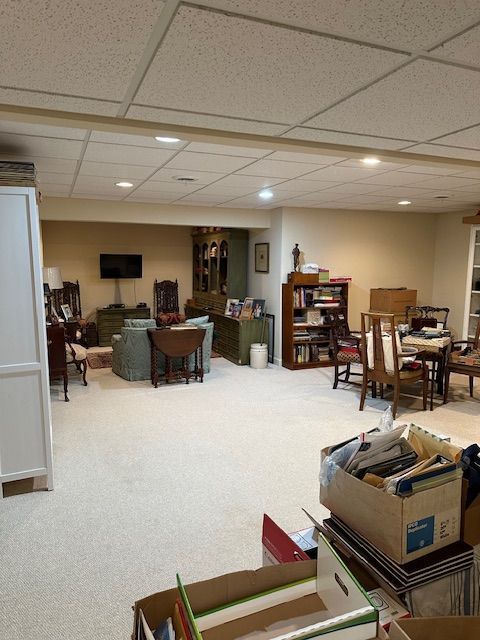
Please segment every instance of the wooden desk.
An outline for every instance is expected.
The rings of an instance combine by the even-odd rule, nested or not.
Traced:
[[[203,350],[202,345],[206,330],[201,328],[183,329],[152,329],[147,329],[151,344],[151,375],[152,383],[157,389],[159,376],[158,371],[157,354],[158,350],[165,355],[165,371],[164,376],[166,383],[174,379],[185,378],[187,385],[192,375],[195,379],[199,378],[203,383]],[[173,370],[172,358],[181,358],[181,367]],[[189,367],[189,357],[191,353],[195,355],[193,373]]]
[[[67,394],[68,388],[68,378],[65,343],[65,330],[63,326],[59,324],[55,325],[47,326],[47,345],[49,369],[50,379],[63,377],[64,387],[64,394],[65,402],[70,401]]]

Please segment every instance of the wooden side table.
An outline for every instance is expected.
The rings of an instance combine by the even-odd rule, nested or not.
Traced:
[[[65,402],[69,401],[68,394],[68,378],[65,343],[65,330],[63,326],[59,324],[55,325],[47,326],[47,345],[49,369],[50,379],[63,377],[64,387],[64,394]]]
[[[157,354],[158,350],[165,356],[165,369],[164,378],[167,384],[171,380],[185,378],[187,385],[191,376],[203,383],[203,340],[205,336],[206,330],[201,328],[183,329],[152,329],[147,330],[151,343],[151,376],[152,384],[157,388],[159,379]],[[180,369],[173,369],[172,358],[181,358],[182,363]],[[194,354],[194,370],[190,372],[189,359],[190,354]]]

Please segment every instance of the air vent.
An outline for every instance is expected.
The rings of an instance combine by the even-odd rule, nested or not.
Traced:
[[[194,177],[188,176],[174,176],[173,179],[179,182],[184,183],[190,183],[194,182],[198,180],[199,179]]]

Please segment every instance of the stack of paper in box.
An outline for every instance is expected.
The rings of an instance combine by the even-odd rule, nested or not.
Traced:
[[[253,571],[240,572],[185,586],[177,575],[177,588],[145,598],[135,604],[135,618],[133,640],[152,640],[153,635],[169,629],[169,619],[172,620],[176,640],[248,640],[304,640],[316,638],[339,640],[370,640],[377,635],[378,614],[365,591],[361,588],[323,536],[319,541],[317,562],[313,560],[266,567]]]
[[[331,518],[323,522],[330,535],[348,549],[357,559],[395,591],[401,593],[444,576],[467,568],[473,561],[473,548],[460,540],[462,471],[458,466],[463,450],[412,424],[405,434],[405,426],[389,431],[374,430],[350,441],[324,450],[322,456],[320,500],[331,512]]]

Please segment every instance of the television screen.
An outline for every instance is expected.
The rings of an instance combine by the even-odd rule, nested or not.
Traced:
[[[142,278],[142,255],[132,254],[100,254],[100,275],[101,279],[139,278]]]

